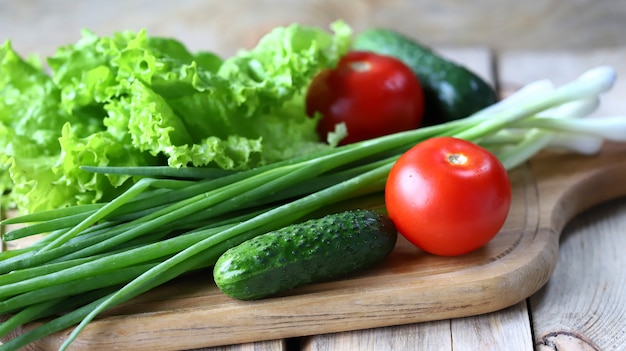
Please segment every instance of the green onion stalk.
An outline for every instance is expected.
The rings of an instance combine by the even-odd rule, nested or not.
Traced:
[[[510,171],[543,150],[550,148],[564,148],[585,154],[597,153],[604,140],[626,142],[626,117],[587,118],[598,106],[600,95],[611,89],[617,76],[612,67],[602,66],[588,71],[570,83],[557,87],[544,80],[530,83],[512,95],[466,118],[338,147],[240,172],[220,171],[204,169],[168,169],[160,167],[83,167],[88,172],[135,175],[143,177],[120,196],[107,203],[77,206],[35,213],[3,220],[2,224],[30,223],[3,235],[6,241],[36,234],[47,233],[39,242],[16,252],[0,252],[0,315],[6,319],[0,326],[0,337],[4,337],[25,324],[45,318],[45,323],[0,345],[0,350],[14,350],[60,330],[77,325],[60,348],[66,349],[90,321],[104,311],[189,272],[210,267],[227,249],[253,237],[332,209],[333,205],[383,191],[387,175],[399,156],[421,141],[438,136],[451,136],[472,141],[492,151]]]

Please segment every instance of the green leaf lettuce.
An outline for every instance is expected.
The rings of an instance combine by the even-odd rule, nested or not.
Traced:
[[[22,58],[13,50],[9,40],[0,48],[0,191],[9,195],[4,198],[26,213],[76,204],[91,203],[112,198],[136,179],[123,176],[94,174],[80,170],[81,165],[108,166],[168,165],[172,167],[216,167],[233,170],[241,170],[276,161],[329,146],[320,141],[315,131],[316,119],[305,116],[303,97],[313,76],[323,68],[332,67],[349,48],[352,31],[343,21],[332,24],[333,33],[317,28],[297,25],[276,28],[261,39],[257,46],[226,59],[209,52],[192,53],[176,39],[151,37],[144,31],[115,33],[111,36],[99,37],[88,31],[82,31],[82,38],[73,44],[59,48],[47,61],[50,73],[35,61]]]

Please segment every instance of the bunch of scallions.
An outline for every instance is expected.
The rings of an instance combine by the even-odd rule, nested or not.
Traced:
[[[570,83],[557,87],[547,80],[533,82],[497,103],[466,118],[339,147],[245,171],[227,172],[197,168],[84,168],[88,172],[138,174],[142,178],[120,196],[107,203],[77,206],[29,214],[5,220],[1,224],[30,223],[4,234],[4,240],[12,240],[35,234],[47,233],[30,247],[0,253],[0,314],[5,320],[0,326],[0,336],[5,337],[15,329],[34,320],[43,319],[45,323],[5,342],[0,350],[15,350],[54,332],[77,325],[61,347],[65,350],[86,325],[100,313],[188,272],[212,266],[220,255],[229,248],[255,236],[290,224],[344,201],[383,190],[387,175],[394,162],[402,153],[421,141],[435,136],[452,136],[466,139],[490,149],[509,170],[518,166],[540,151],[552,147],[588,154],[598,153],[604,140],[626,141],[626,116],[588,117],[598,106],[601,94],[611,89],[617,76],[613,67],[601,66],[588,71]]]

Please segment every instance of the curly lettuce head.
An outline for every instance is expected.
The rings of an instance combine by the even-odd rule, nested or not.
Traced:
[[[262,38],[256,47],[224,60],[211,52],[190,53],[180,41],[169,38],[149,37],[145,31],[116,33],[102,38],[84,30],[81,39],[74,44],[59,48],[54,56],[46,59],[52,73],[48,75],[42,67],[15,54],[8,40],[0,49],[0,191],[8,194],[4,201],[10,201],[26,213],[76,204],[91,203],[112,198],[135,179],[126,176],[94,174],[82,171],[79,166],[136,166],[155,165],[213,167],[235,170],[245,169],[287,158],[327,146],[319,141],[315,129],[316,120],[305,116],[303,102],[306,88],[315,74],[322,69],[333,66],[349,48],[352,32],[344,22],[335,22],[331,31],[296,24],[277,28]]]

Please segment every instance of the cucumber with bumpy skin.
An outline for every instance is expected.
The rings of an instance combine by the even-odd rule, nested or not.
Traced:
[[[418,78],[424,91],[425,105],[424,124],[436,124],[466,117],[496,102],[497,96],[493,87],[472,71],[465,67],[441,56],[431,49],[412,39],[391,29],[373,28],[359,33],[353,42],[352,49],[373,52],[394,57],[402,61],[411,68]]]
[[[388,217],[377,212],[368,210],[354,210],[334,214],[285,227],[275,231],[258,236],[228,250],[218,259],[214,268],[214,279],[220,290],[230,297],[242,300],[251,300],[260,299],[310,283],[325,281],[362,270],[372,266],[381,261],[390,254],[397,240],[397,232],[394,225]]]

